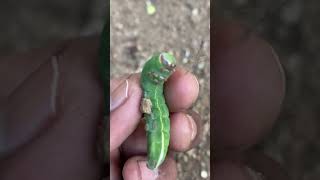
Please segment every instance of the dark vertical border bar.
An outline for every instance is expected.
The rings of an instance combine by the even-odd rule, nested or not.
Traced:
[[[100,61],[99,65],[101,80],[102,78],[103,88],[104,100],[103,107],[103,111],[102,134],[102,151],[103,161],[101,178],[110,177],[110,173],[108,170],[110,169],[109,158],[109,136],[110,132],[109,128],[110,108],[110,98],[109,100],[110,91],[110,56],[110,0],[106,1],[106,11],[105,24],[101,34],[99,55]]]

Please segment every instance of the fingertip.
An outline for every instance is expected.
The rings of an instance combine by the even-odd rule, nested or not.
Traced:
[[[199,114],[193,111],[188,111],[188,113],[183,112],[175,113],[170,114],[170,143],[169,148],[177,152],[180,152],[188,150],[199,144],[201,140],[203,126]],[[138,155],[142,155],[147,153],[147,141],[145,129],[145,123],[140,123],[134,132],[123,142],[121,146],[122,152],[124,157],[129,157]]]
[[[167,158],[164,162],[159,168],[158,170],[152,170],[148,169],[147,164],[147,158],[145,157],[140,156],[136,156],[127,160],[124,166],[122,174],[123,174],[124,180],[153,180],[157,179],[170,180],[175,180],[177,176],[177,172],[176,165],[175,161],[172,158],[168,157]]]
[[[195,102],[198,96],[199,90],[199,84],[197,78],[191,73],[181,68],[177,68],[177,69],[170,77],[166,82],[164,91],[165,93],[166,101],[171,112],[176,112],[187,109]]]
[[[145,180],[149,179],[152,180],[157,178],[157,174],[147,168],[146,163],[147,165],[147,159],[144,157],[140,156],[136,156],[127,160],[123,168],[123,172],[122,172],[124,180]]]
[[[129,92],[123,91],[124,94],[128,93],[126,100],[119,106],[111,112],[110,117],[110,150],[114,150],[115,148],[119,147],[128,136],[135,130],[139,123],[142,115],[139,108],[142,95],[142,91],[140,87],[139,81],[139,77],[136,73],[127,79],[128,84],[125,81],[123,87]]]
[[[194,120],[193,117],[185,113],[179,112],[181,113],[175,113],[170,116],[171,120],[170,141],[170,148],[176,151],[185,151],[191,148],[194,140],[195,140],[198,132],[197,127],[197,125]]]

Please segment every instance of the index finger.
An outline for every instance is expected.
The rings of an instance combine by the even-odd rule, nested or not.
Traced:
[[[196,77],[190,72],[186,70],[181,68],[177,68],[177,70],[173,73],[165,84],[165,88],[164,91],[167,105],[168,105],[170,112],[177,112],[185,110],[191,107],[191,106],[196,100],[198,96],[199,90],[199,84]]]
[[[140,78],[139,74],[131,75],[128,81],[128,96],[123,103],[119,102],[121,105],[112,112],[110,122],[110,149],[112,150],[119,147],[122,143],[135,129],[140,121],[141,115],[139,104],[141,100],[142,90],[140,84]],[[166,97],[166,101],[169,108],[170,112],[179,111],[189,108],[198,96],[199,86],[195,76],[183,69],[179,68],[172,75],[166,83],[164,92]]]

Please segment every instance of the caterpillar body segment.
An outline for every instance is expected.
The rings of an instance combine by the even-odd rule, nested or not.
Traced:
[[[169,77],[175,69],[176,64],[176,60],[171,54],[167,53],[157,53],[150,58],[145,64],[142,71],[141,76],[141,83],[143,91],[143,99],[141,105],[142,112],[144,113],[144,118],[146,122],[147,145],[148,157],[148,161],[147,165],[149,169],[156,169],[162,164],[166,157],[169,144],[170,136],[170,126],[169,111],[164,98],[163,89],[164,83]]]

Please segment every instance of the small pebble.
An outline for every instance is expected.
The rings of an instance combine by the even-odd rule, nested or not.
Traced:
[[[190,51],[191,50],[187,49],[185,51],[185,57],[188,57],[186,58],[190,57]]]
[[[205,80],[204,82],[204,79],[200,79],[199,82],[200,85],[204,84]]]
[[[184,155],[186,156],[183,156],[184,162],[187,162],[188,160],[188,156]]]
[[[122,30],[124,26],[124,25],[120,23],[116,23],[115,27],[120,30]]]
[[[194,9],[192,10],[192,14],[191,18],[193,22],[199,22],[199,21],[201,17],[199,15],[199,10],[198,9]]]
[[[208,175],[207,171],[203,170],[201,172],[201,177],[204,178],[204,179],[208,177]]]
[[[205,64],[206,63],[202,62],[198,64],[198,69],[203,69],[205,66]]]
[[[210,151],[206,151],[207,155],[210,156]]]
[[[197,16],[199,14],[199,10],[196,8],[192,10],[192,14],[193,16]]]
[[[189,60],[188,58],[183,58],[182,62],[184,63],[182,64],[187,64]]]

